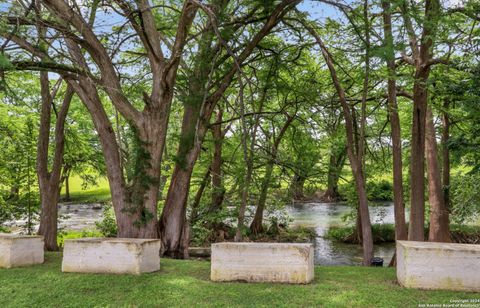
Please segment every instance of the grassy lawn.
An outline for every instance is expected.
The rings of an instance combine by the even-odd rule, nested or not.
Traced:
[[[31,267],[8,269],[0,269],[0,307],[125,307],[129,306],[149,307],[153,306],[162,307],[236,307],[240,306],[281,307],[415,307],[419,304],[449,304],[451,300],[468,299],[480,299],[480,293],[469,293],[404,289],[396,284],[394,269],[387,268],[339,267],[316,267],[315,272],[315,281],[309,285],[226,283],[214,283],[209,280],[209,261],[188,261],[163,259],[160,272],[137,276],[61,273],[61,253],[47,253],[45,264]]]
[[[105,202],[110,200],[111,198],[108,181],[106,178],[102,177],[98,179],[98,185],[94,187],[87,187],[87,189],[82,189],[82,179],[78,176],[72,176],[69,181],[70,189],[70,202],[82,203],[86,203]],[[65,188],[63,185],[61,193],[61,198],[64,198],[65,194]]]

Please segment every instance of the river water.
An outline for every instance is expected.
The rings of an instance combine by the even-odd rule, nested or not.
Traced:
[[[351,212],[351,207],[340,203],[299,203],[287,207],[286,211],[292,219],[291,225],[311,227],[315,229],[317,235],[315,241],[315,263],[321,265],[356,265],[361,263],[362,257],[362,248],[360,245],[337,243],[322,237],[330,226],[343,226],[346,224],[341,218]],[[102,220],[102,206],[99,204],[61,204],[59,208],[59,229],[80,231],[86,229],[95,229],[95,222]],[[394,223],[393,207],[393,203],[385,203],[370,208],[370,214],[372,223]],[[384,265],[388,264],[394,252],[394,243],[390,243],[375,246],[375,256],[385,259]],[[22,229],[18,227],[25,225],[25,221],[15,221],[8,225],[13,228],[14,232],[20,232]]]
[[[362,249],[361,245],[339,243],[323,238],[323,236],[330,226],[344,226],[346,223],[341,218],[350,213],[352,208],[347,205],[339,203],[300,203],[287,207],[287,212],[293,220],[292,225],[311,227],[315,229],[317,235],[315,241],[315,264],[322,265],[357,265],[361,264],[362,258]],[[370,208],[370,217],[372,223],[394,223],[394,211],[392,203],[382,203]],[[384,266],[388,265],[394,253],[395,247],[394,243],[387,243],[374,246],[374,256],[384,258]]]

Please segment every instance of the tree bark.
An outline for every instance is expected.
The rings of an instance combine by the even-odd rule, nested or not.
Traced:
[[[58,224],[58,203],[61,187],[61,171],[63,163],[63,158],[65,138],[65,122],[68,111],[73,95],[73,91],[71,87],[67,87],[66,91],[60,111],[57,117],[54,135],[55,145],[54,153],[51,170],[48,169],[51,112],[54,96],[50,94],[50,89],[48,75],[46,72],[41,72],[40,77],[42,97],[42,102],[39,134],[37,148],[37,174],[39,186],[41,207],[40,222],[38,234],[43,236],[45,249],[49,251],[54,251],[58,250],[57,238]]]
[[[425,134],[426,116],[428,97],[428,83],[433,55],[433,46],[438,24],[438,20],[440,16],[440,4],[438,0],[425,0],[425,13],[420,44],[418,44],[418,40],[412,23],[410,17],[409,7],[407,1],[403,2],[401,9],[406,29],[409,36],[413,59],[411,61],[415,67],[413,94],[413,103],[411,153],[410,174],[410,183],[411,187],[410,194],[411,205],[408,235],[408,240],[420,241],[424,241],[425,207]]]
[[[390,119],[393,158],[393,181],[394,203],[395,235],[395,240],[407,240],[407,230],[405,218],[405,209],[403,195],[403,177],[401,131],[396,92],[396,72],[395,61],[394,44],[392,30],[391,7],[389,1],[382,1],[384,32],[384,38],[388,53],[386,57],[386,61],[388,70],[388,108]]]
[[[437,144],[432,112],[429,107],[427,110],[426,135],[426,157],[428,176],[428,185],[430,209],[429,241],[434,242],[451,242],[449,227],[449,214],[444,202],[444,196],[442,188],[440,165],[438,159]]]
[[[198,211],[200,204],[200,202],[211,175],[211,167],[209,167],[205,173],[198,189],[193,202],[191,206],[190,225],[194,225],[198,218]]]
[[[340,194],[338,190],[338,183],[340,176],[341,171],[344,165],[346,157],[346,149],[344,146],[340,151],[333,149],[331,154],[330,154],[328,171],[327,180],[327,189],[323,195],[323,199],[328,202],[335,202],[341,199]]]
[[[290,190],[292,193],[292,197],[294,201],[298,200],[302,200],[305,198],[304,191],[304,186],[306,179],[306,177],[302,175],[296,174],[295,173],[292,179],[292,183],[290,185]]]
[[[65,201],[70,201],[70,195],[69,180],[69,176],[68,174],[65,178]]]
[[[450,118],[448,113],[449,107],[449,102],[445,100],[444,104],[444,108],[442,120],[443,124],[442,141],[442,150],[443,174],[442,172],[443,182],[444,202],[447,210],[450,211],[450,153],[448,144],[450,137]]]
[[[212,190],[211,203],[208,213],[215,213],[219,212],[222,206],[223,201],[225,193],[225,189],[223,185],[223,181],[222,179],[223,175],[222,170],[222,154],[223,142],[226,131],[222,132],[221,124],[217,124],[212,127],[212,133],[214,144],[214,151],[211,168],[212,179]],[[221,123],[223,116],[223,110],[219,107],[216,118],[216,123]]]

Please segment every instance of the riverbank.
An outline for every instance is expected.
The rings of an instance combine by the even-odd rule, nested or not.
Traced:
[[[99,306],[122,307],[126,306],[205,307],[309,307],[317,306],[332,307],[416,307],[420,304],[451,304],[451,300],[472,299],[479,299],[478,293],[471,293],[440,291],[426,291],[402,288],[396,282],[394,269],[344,266],[334,267],[315,267],[315,279],[311,285],[295,285],[258,283],[214,283],[209,280],[210,263],[206,261],[190,261],[166,259],[161,259],[161,268],[159,272],[137,276],[61,273],[61,253],[47,253],[45,264],[31,267],[8,269],[0,269],[2,280],[0,287],[0,307],[88,307]]]
[[[457,243],[476,244],[480,244],[480,226],[472,225],[461,225],[453,224],[450,226],[452,242]],[[328,239],[343,243],[354,244],[358,244],[358,239],[355,234],[355,226],[331,226],[325,233],[324,237]],[[372,232],[374,243],[377,244],[395,242],[395,228],[393,224],[372,224]],[[428,226],[425,229],[425,237],[428,237]]]

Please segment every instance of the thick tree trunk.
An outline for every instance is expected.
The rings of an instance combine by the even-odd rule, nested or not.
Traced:
[[[60,189],[55,189],[55,187],[51,187],[52,190],[45,191],[47,185],[41,185],[44,187],[40,193],[41,204],[40,223],[39,227],[38,234],[44,236],[44,242],[45,250],[50,251],[57,251],[58,249],[57,239],[58,227],[58,203],[59,193]]]
[[[261,187],[259,198],[254,218],[250,226],[250,229],[253,234],[258,234],[264,232],[263,225],[263,215],[267,197],[268,190],[270,183],[274,165],[273,159],[267,165],[264,177],[262,182]]]
[[[327,189],[323,196],[324,201],[333,202],[339,201],[341,197],[338,190],[338,183],[340,176],[341,171],[344,165],[346,157],[346,149],[344,146],[341,151],[337,153],[333,152],[330,154],[328,171],[327,182]]]
[[[425,205],[424,192],[425,194],[425,166],[424,162],[425,152],[425,126],[427,102],[427,95],[426,82],[428,79],[428,72],[421,70],[416,75],[416,79],[414,87],[413,119],[411,149],[410,175],[411,195],[410,199],[411,203],[409,228],[408,235],[408,240],[419,241],[424,241]]]
[[[396,74],[394,46],[392,30],[391,9],[389,1],[382,1],[384,29],[384,35],[385,43],[389,51],[386,57],[386,61],[388,69],[388,109],[390,118],[393,160],[393,182],[394,202],[395,236],[395,240],[407,240],[407,230],[405,218],[405,209],[403,195],[403,171],[400,119],[398,113],[398,108],[396,90]]]
[[[409,14],[409,3],[405,0],[401,6],[402,13],[406,28],[410,41],[410,46],[412,50],[412,58],[405,57],[407,61],[415,66],[414,84],[413,91],[413,103],[411,153],[410,174],[410,199],[411,203],[410,218],[408,234],[408,239],[416,241],[424,241],[425,205],[425,134],[426,114],[428,98],[428,83],[433,52],[434,39],[437,31],[441,8],[439,0],[425,0],[425,15],[420,43],[415,33],[414,27]]]
[[[440,165],[438,159],[437,144],[432,112],[429,107],[427,110],[426,135],[426,158],[428,174],[428,185],[430,209],[429,241],[436,242],[451,242],[449,227],[449,214],[444,202],[444,196],[442,188]]]
[[[156,100],[165,102],[153,108],[148,103],[142,115],[142,121],[135,122],[141,126],[131,123],[138,143],[135,150],[137,159],[133,162],[135,171],[130,183],[126,183],[123,172],[119,148],[114,130],[94,84],[88,77],[79,76],[78,82],[73,81],[69,82],[81,99],[91,116],[101,144],[106,166],[107,173],[118,230],[117,236],[125,238],[158,238],[157,215],[157,205],[161,158],[164,147],[170,104],[173,93],[168,91],[162,93],[161,97],[156,97]],[[71,41],[67,41],[71,55],[83,68],[88,68],[80,48]]]
[[[305,198],[304,191],[304,186],[306,179],[306,177],[298,174],[295,174],[292,179],[292,181],[290,185],[290,190],[292,194],[292,197],[294,201],[298,200],[302,200]]]
[[[192,172],[201,149],[200,145],[204,138],[207,130],[206,123],[199,123],[197,127],[197,119],[199,118],[201,103],[196,103],[185,104],[179,147],[177,153],[177,159],[171,179],[170,184],[166,198],[165,205],[160,218],[160,237],[162,240],[162,253],[175,258],[182,258],[185,247],[180,246],[183,244],[182,237],[184,226],[186,219],[186,208]]]

